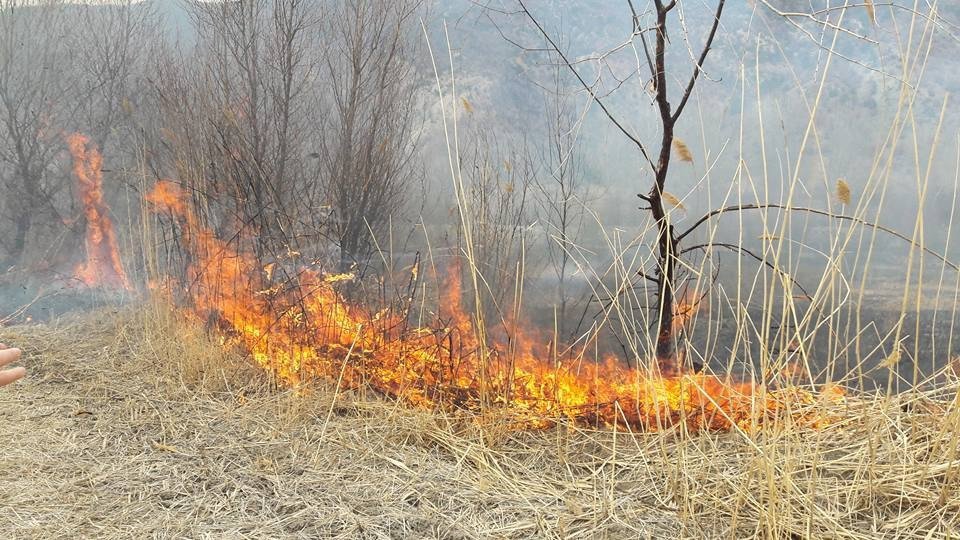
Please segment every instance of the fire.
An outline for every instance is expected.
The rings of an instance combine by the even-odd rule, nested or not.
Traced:
[[[102,175],[101,171],[102,157],[95,145],[91,143],[88,137],[80,133],[74,133],[65,138],[73,160],[73,172],[77,180],[78,191],[86,221],[85,244],[87,259],[77,267],[75,272],[77,277],[88,286],[103,286],[127,289],[131,288],[120,258],[114,229],[103,194]]]
[[[459,272],[453,272],[444,285],[437,325],[412,328],[405,314],[390,309],[374,313],[344,302],[332,285],[349,277],[342,275],[323,275],[309,268],[298,271],[295,287],[269,282],[268,270],[200,225],[186,203],[185,195],[173,182],[161,181],[147,198],[160,211],[169,212],[179,223],[194,264],[187,270],[191,304],[201,318],[223,322],[229,334],[282,382],[291,386],[321,378],[352,388],[369,388],[414,406],[447,410],[479,411],[492,407],[515,414],[525,426],[548,426],[559,418],[596,425],[628,425],[635,429],[654,430],[681,423],[691,429],[723,430],[760,422],[792,403],[811,404],[811,393],[793,388],[788,392],[769,391],[753,384],[729,381],[698,372],[664,376],[625,366],[619,359],[552,359],[548,342],[534,332],[503,327],[491,328],[486,334],[503,338],[481,342],[479,329],[461,305]]]

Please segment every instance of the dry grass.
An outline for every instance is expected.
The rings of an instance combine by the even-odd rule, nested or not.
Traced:
[[[957,448],[960,424],[955,381],[940,393],[852,399],[831,411],[839,421],[816,431],[782,423],[751,434],[637,434],[584,430],[569,425],[542,432],[512,432],[493,420],[482,423],[404,409],[378,399],[320,389],[305,395],[271,389],[262,375],[159,307],[96,313],[47,325],[5,328],[2,339],[24,347],[30,378],[1,392],[4,447],[0,492],[6,511],[0,514],[0,538],[288,538],[747,538],[943,538],[960,535],[960,453]]]

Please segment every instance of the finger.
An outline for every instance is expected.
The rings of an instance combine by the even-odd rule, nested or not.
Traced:
[[[0,344],[0,350],[6,349],[8,348],[5,344],[1,343]]]
[[[0,350],[0,367],[5,366],[16,361],[20,358],[21,353],[20,349],[14,348],[10,349]]]
[[[24,377],[27,371],[22,367],[16,367],[11,369],[0,371],[0,387],[10,384]]]

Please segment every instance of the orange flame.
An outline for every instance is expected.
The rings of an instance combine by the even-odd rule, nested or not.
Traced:
[[[102,175],[101,171],[102,157],[96,146],[91,143],[88,137],[80,133],[74,133],[65,138],[73,160],[73,171],[77,181],[78,191],[86,221],[85,244],[87,260],[78,266],[75,272],[78,278],[88,286],[103,286],[120,288],[129,290],[131,287],[120,258],[113,226],[103,194]]]
[[[404,314],[389,310],[373,313],[346,304],[331,286],[343,276],[324,276],[308,268],[298,272],[296,289],[270,284],[265,271],[252,257],[227,244],[201,225],[187,206],[184,194],[173,182],[161,181],[147,197],[158,209],[170,212],[188,233],[183,240],[195,263],[188,269],[193,307],[202,318],[217,317],[261,365],[291,387],[319,377],[353,388],[368,387],[414,406],[452,410],[477,410],[493,405],[518,415],[526,426],[546,426],[562,417],[590,424],[629,426],[650,431],[681,423],[691,429],[722,430],[763,420],[787,405],[787,400],[811,403],[810,393],[795,389],[780,393],[749,384],[726,381],[699,372],[664,376],[626,367],[617,358],[562,360],[551,358],[549,340],[539,338],[535,332],[493,329],[491,335],[508,335],[511,346],[481,345],[476,327],[461,305],[459,272],[453,272],[444,285],[439,325],[411,329]]]

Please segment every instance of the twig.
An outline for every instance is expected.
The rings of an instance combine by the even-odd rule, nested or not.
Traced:
[[[808,297],[812,297],[797,280],[788,273],[778,268],[755,253],[748,249],[735,244],[725,243],[706,243],[695,245],[684,249],[679,253],[682,255],[688,252],[696,250],[701,250],[705,251],[712,247],[720,247],[732,250],[738,252],[742,255],[746,255],[756,260],[781,275],[788,277],[791,282],[800,289],[801,292]]]
[[[528,9],[522,0],[517,0],[522,12],[535,26],[541,35],[543,36],[565,64],[575,76],[594,101],[601,109],[612,123],[630,140],[636,145],[652,169],[656,171],[656,166],[650,157],[643,143],[623,126],[606,106],[600,97],[595,91],[583,78],[552,38]]]
[[[948,260],[943,256],[932,250],[918,244],[904,235],[894,230],[860,218],[832,213],[827,211],[804,207],[796,207],[775,203],[768,203],[760,204],[750,203],[752,204],[734,205],[712,210],[706,214],[676,238],[678,242],[711,218],[727,212],[737,212],[746,210],[775,209],[804,212],[856,223],[884,232],[904,241],[913,246],[936,258],[954,270],[960,271],[960,266]]]
[[[710,50],[718,28],[723,9],[725,4],[725,0],[719,0],[713,23],[705,44],[702,50],[690,79],[685,90],[682,98],[673,115],[673,121],[678,120],[691,94],[706,58]]]

